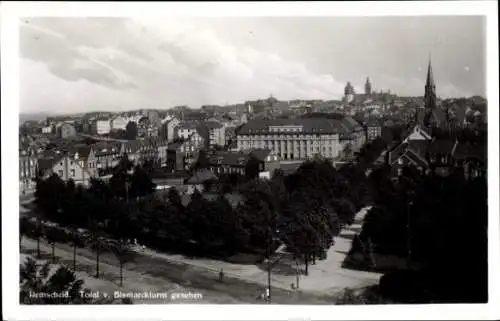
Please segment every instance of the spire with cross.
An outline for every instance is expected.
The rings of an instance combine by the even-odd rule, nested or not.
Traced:
[[[437,101],[436,94],[436,87],[434,81],[430,53],[429,56],[429,62],[428,66],[427,77],[425,87],[425,92],[424,96],[425,106],[426,115],[424,121],[424,125],[429,126],[434,109],[435,111]]]

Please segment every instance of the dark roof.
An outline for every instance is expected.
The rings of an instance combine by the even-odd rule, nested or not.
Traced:
[[[201,184],[206,181],[213,179],[217,179],[217,176],[209,170],[207,169],[201,169],[197,171],[186,181],[186,183],[191,184]]]
[[[139,140],[131,140],[124,143],[125,151],[127,153],[130,147],[130,153],[134,153],[138,151],[142,145],[142,142]]]
[[[68,153],[70,156],[74,156],[77,152],[79,157],[80,158],[87,158],[90,153],[91,147],[87,145],[83,144],[79,144],[68,148]]]
[[[208,129],[203,123],[199,123],[196,127],[196,130],[198,134],[202,137],[206,139],[208,139],[209,135],[209,133]]]
[[[296,162],[294,163],[284,163],[280,164],[280,168],[286,176],[287,175],[292,174],[296,171],[297,171],[301,164],[300,162]]]
[[[357,130],[355,131],[362,130],[362,129],[361,125],[355,119],[350,116],[346,116],[342,118],[342,122],[347,124],[351,129],[352,130]]]
[[[350,104],[361,104],[365,102],[367,100],[368,96],[365,94],[354,94],[353,97],[353,102],[352,100]]]
[[[188,172],[184,171],[178,171],[172,172],[167,170],[161,169],[156,169],[155,171],[151,173],[151,175],[152,179],[156,180],[165,179],[177,179],[181,178],[185,179],[189,177],[190,175]]]
[[[222,128],[224,126],[220,123],[215,121],[207,121],[204,123],[207,128],[210,129]]]
[[[183,129],[196,129],[198,125],[198,123],[197,122],[189,121],[182,121],[178,126],[178,128]]]
[[[420,155],[425,156],[430,144],[430,142],[426,140],[412,140],[407,143],[407,149],[410,149],[416,152]]]
[[[440,123],[445,123],[447,120],[446,114],[444,110],[440,108],[434,108],[432,111],[432,116]]]
[[[452,151],[456,141],[455,141],[448,139],[438,139],[431,141],[428,147],[427,152],[431,154],[451,154]]]
[[[421,166],[427,167],[428,165],[428,163],[424,155],[418,153],[410,149],[408,149],[404,155],[410,160],[414,163]]]
[[[389,163],[391,164],[401,156],[411,151],[414,157],[417,157],[425,161],[425,157],[428,147],[430,143],[426,140],[412,140],[399,145],[389,152]]]
[[[176,151],[182,146],[183,142],[173,142],[168,145],[167,150],[174,151]]]
[[[486,148],[485,144],[471,143],[459,143],[456,148],[454,152],[453,157],[457,159],[476,159],[484,162],[486,158]]]
[[[168,143],[164,138],[158,137],[148,137],[144,139],[143,139],[141,143],[143,143],[140,145],[148,145],[156,147],[162,146],[166,146]]]
[[[425,109],[423,108],[417,108],[416,111],[416,123],[419,124],[423,124],[425,119],[425,114],[426,116]]]
[[[382,120],[378,119],[371,118],[367,121],[366,126],[369,127],[380,127],[382,126],[381,121]]]
[[[122,143],[112,142],[96,142],[92,147],[95,152],[96,156],[99,156],[112,154],[119,153],[121,150]]]
[[[262,149],[252,149],[250,152],[250,156],[251,156],[260,161],[265,161],[266,157],[272,152],[270,150]]]
[[[297,119],[271,119],[252,120],[242,126],[239,131],[239,134],[249,134],[268,133],[270,126],[291,126],[295,125],[304,127],[302,133],[313,133],[317,134],[322,133],[344,133],[347,125],[342,125],[342,122],[334,119],[318,118],[299,118]],[[298,134],[295,132],[281,132],[278,134]]]
[[[215,151],[212,155],[208,156],[208,163],[211,165],[218,165],[239,166],[243,166],[247,163],[250,158],[249,154],[239,151],[240,152],[220,151]]]
[[[38,169],[43,172],[44,172],[50,169],[54,166],[54,164],[61,160],[64,157],[60,156],[54,156],[56,157],[44,158],[40,158],[38,161]]]

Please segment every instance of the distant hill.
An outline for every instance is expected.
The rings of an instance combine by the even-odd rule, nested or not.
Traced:
[[[48,116],[52,116],[50,114],[46,113],[21,113],[19,114],[19,118],[20,124],[21,124],[27,121],[38,121],[45,120]]]

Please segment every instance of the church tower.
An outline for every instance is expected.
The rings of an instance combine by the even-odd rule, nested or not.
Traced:
[[[354,87],[350,84],[352,83],[348,82],[347,83],[344,90],[344,98],[349,104],[354,98],[354,93],[355,95]]]
[[[430,123],[430,119],[432,114],[436,107],[437,100],[436,95],[436,89],[434,81],[431,63],[431,61],[429,58],[429,62],[427,74],[427,78],[425,86],[424,103],[425,101],[425,119],[424,123],[427,127]]]
[[[372,85],[370,81],[369,77],[367,77],[365,85],[365,95],[367,96],[371,96],[372,89]]]

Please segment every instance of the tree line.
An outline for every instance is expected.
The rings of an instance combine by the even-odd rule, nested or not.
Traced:
[[[335,169],[329,161],[320,158],[304,162],[295,173],[285,176],[279,169],[270,180],[234,178],[228,177],[212,183],[215,196],[208,198],[197,190],[188,199],[173,188],[162,194],[154,193],[155,187],[149,175],[149,170],[143,166],[134,166],[125,156],[116,167],[109,182],[92,178],[88,187],[76,186],[71,180],[64,182],[56,175],[38,181],[35,195],[37,208],[42,215],[41,219],[55,222],[64,227],[83,229],[92,235],[96,250],[104,248],[97,240],[102,236],[117,240],[136,239],[142,244],[155,249],[193,255],[227,258],[238,253],[250,253],[267,258],[280,243],[286,245],[287,249],[308,264],[326,256],[326,250],[333,244],[333,238],[344,225],[352,223],[355,213],[370,201],[369,185],[364,174],[366,162]],[[382,145],[369,144],[360,158],[379,152]],[[26,228],[35,237],[41,237],[41,232],[35,228]],[[238,203],[230,202],[228,195],[236,195],[242,200]]]
[[[367,247],[376,254],[387,254],[406,260],[406,271],[386,274],[380,282],[386,296],[401,302],[487,302],[487,186],[485,177],[468,179],[461,173],[457,171],[446,177],[434,175],[425,175],[409,168],[403,169],[403,176],[396,180],[391,180],[389,169],[385,167],[373,171],[371,178],[375,193],[373,197],[374,205],[367,215],[360,236],[354,240],[351,256],[355,253],[365,253],[363,265],[377,265],[366,251]]]

